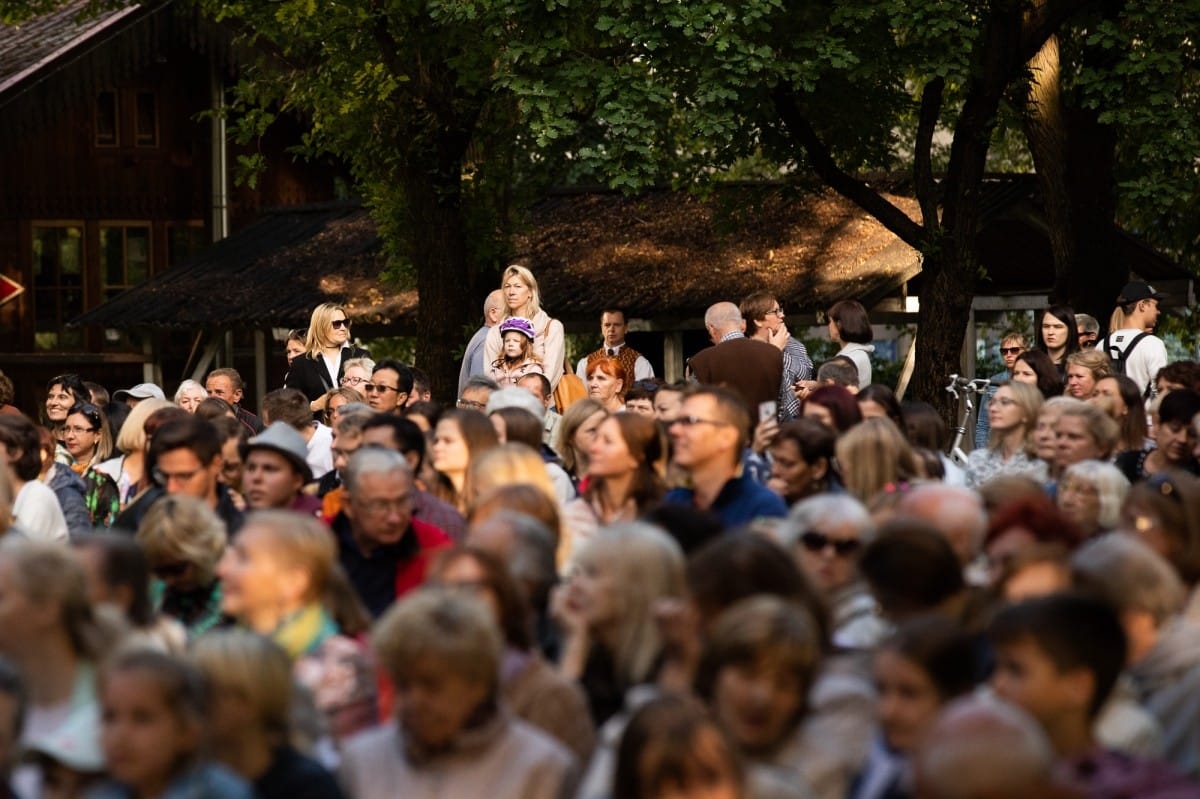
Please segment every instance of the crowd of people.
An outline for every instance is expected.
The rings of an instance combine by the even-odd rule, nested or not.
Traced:
[[[963,464],[946,457],[947,429],[936,411],[871,381],[872,327],[864,306],[850,299],[828,309],[829,336],[842,350],[819,367],[787,328],[781,302],[767,291],[710,307],[704,321],[712,344],[688,361],[688,380],[666,383],[626,340],[627,320],[619,308],[601,314],[602,346],[569,363],[561,323],[549,315],[529,269],[511,265],[483,308],[484,323],[466,347],[457,397],[434,396],[422,371],[355,346],[346,308],[326,303],[287,338],[288,376],[251,413],[238,372],[224,367],[167,392],[151,382],[112,392],[73,373],[51,379],[41,408],[16,409],[0,378],[0,645],[0,757],[6,794],[17,797],[294,797],[372,799],[391,797],[818,799],[1200,796],[1200,363],[1170,362],[1154,330],[1161,295],[1142,282],[1124,288],[1105,338],[1062,305],[1041,313],[1033,340],[1013,330],[1000,343],[1004,366],[983,397],[974,450]]]

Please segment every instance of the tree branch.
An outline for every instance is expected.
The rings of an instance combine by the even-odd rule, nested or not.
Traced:
[[[1090,4],[1094,0],[1044,0],[1044,2],[1036,3],[1027,15],[1020,39],[1019,48],[1018,63],[1023,64],[1033,58],[1049,38],[1057,33],[1067,19]]]
[[[830,151],[805,116],[791,91],[778,87],[772,93],[773,101],[781,119],[804,149],[814,170],[827,185],[875,217],[889,230],[915,249],[922,250],[926,244],[926,234],[922,226],[913,221],[906,212],[890,202],[864,182],[847,173],[837,165]]]
[[[924,228],[930,234],[936,233],[939,221],[939,187],[933,175],[932,164],[932,140],[943,102],[945,81],[940,76],[925,85],[922,95],[918,127],[915,144],[915,155],[914,170],[917,198],[921,208]]]

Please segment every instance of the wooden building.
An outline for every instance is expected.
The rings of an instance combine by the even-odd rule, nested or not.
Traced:
[[[334,196],[336,169],[306,164],[283,152],[299,140],[298,124],[279,124],[255,149],[266,153],[271,166],[254,191],[237,187],[230,169],[238,150],[227,138],[223,119],[203,113],[221,104],[240,60],[231,36],[221,26],[201,19],[190,4],[173,1],[136,5],[81,17],[86,0],[76,0],[60,10],[0,31],[0,273],[25,289],[22,295],[0,306],[0,368],[17,383],[19,405],[35,409],[47,378],[71,370],[114,389],[162,376],[155,366],[185,360],[189,337],[155,335],[120,324],[72,326],[68,322],[198,254],[213,242],[252,223],[260,208],[328,200]]]

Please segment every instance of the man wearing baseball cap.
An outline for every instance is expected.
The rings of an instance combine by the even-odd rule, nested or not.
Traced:
[[[1154,380],[1159,370],[1167,364],[1167,355],[1164,342],[1152,334],[1159,317],[1159,301],[1167,297],[1145,282],[1132,281],[1123,288],[1117,300],[1117,306],[1110,320],[1108,336],[1097,344],[1097,348],[1110,356],[1117,371],[1129,377],[1138,385],[1147,401],[1154,397]]]
[[[131,409],[143,400],[151,398],[165,399],[165,395],[162,389],[158,385],[151,383],[140,383],[129,389],[116,390],[112,398],[114,402],[125,402]]]

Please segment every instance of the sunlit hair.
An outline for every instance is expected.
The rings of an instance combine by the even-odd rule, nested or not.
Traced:
[[[204,586],[215,580],[216,567],[224,551],[227,540],[226,528],[222,521],[204,501],[180,494],[169,494],[156,501],[147,512],[138,528],[137,539],[152,565],[185,562],[191,564],[196,572],[197,581]]]
[[[633,499],[639,512],[662,497],[666,490],[663,475],[665,471],[666,443],[661,427],[651,418],[632,413],[611,414],[602,424],[614,424],[630,455],[637,464],[631,484],[629,498]],[[605,477],[593,477],[584,493],[588,499],[594,499],[603,488]]]
[[[369,357],[365,357],[354,358],[346,360],[343,364],[343,374],[351,368],[360,368],[366,371],[368,375],[372,374],[376,366],[376,362]]]
[[[1076,551],[1069,562],[1073,587],[1097,593],[1123,614],[1130,611],[1148,613],[1159,628],[1183,609],[1187,596],[1186,587],[1170,563],[1144,543],[1128,534],[1117,532],[1093,539]]]
[[[866,503],[891,486],[921,478],[924,474],[919,458],[894,423],[882,417],[864,420],[843,433],[836,444],[836,456],[845,487],[848,493]]]
[[[530,291],[531,296],[525,307],[512,315],[525,317],[530,320],[541,311],[540,296],[537,280],[529,269],[521,265],[513,264],[507,267],[502,275],[501,288],[512,278],[518,278]],[[505,303],[506,312],[511,312]]]
[[[188,379],[181,382],[172,400],[178,405],[183,396],[189,391],[196,390],[200,392],[201,400],[209,396],[207,391],[203,385],[196,380]]]
[[[490,450],[500,445],[495,430],[487,416],[478,411],[467,409],[449,409],[438,420],[438,427],[445,423],[453,424],[457,429],[464,442],[468,456],[468,463],[460,496],[449,476],[439,472],[438,494],[440,498],[451,503],[461,510],[465,509],[471,497],[477,495],[472,486],[472,472],[470,465]]]
[[[152,413],[163,408],[170,407],[171,403],[165,399],[152,397],[141,401],[130,411],[116,439],[116,448],[126,454],[145,451],[147,440],[145,429],[145,423]]]
[[[621,382],[621,387],[616,393],[623,400],[627,391],[632,385],[624,365],[617,358],[605,357],[600,357],[591,362],[587,367],[586,374],[589,379],[597,371],[608,375]]]
[[[1069,354],[1066,359],[1067,365],[1076,365],[1081,366],[1089,370],[1094,380],[1098,381],[1104,377],[1112,376],[1114,372],[1112,362],[1108,355],[1098,349],[1086,349]]]
[[[574,438],[580,427],[596,413],[603,413],[604,409],[598,401],[590,398],[583,398],[570,405],[562,416],[555,444],[555,449],[560,455],[565,470],[569,473],[575,473],[581,465],[580,460],[574,446]]]
[[[458,591],[428,587],[406,595],[390,608],[375,626],[371,640],[382,667],[394,682],[402,682],[419,659],[433,658],[440,668],[487,688],[490,699],[494,699],[498,686],[502,648],[502,635],[493,616],[481,600]]]
[[[311,358],[317,358],[323,348],[336,346],[329,333],[334,316],[338,311],[348,318],[350,317],[342,305],[335,303],[322,303],[315,308],[312,313],[305,343],[305,354]]]
[[[1130,489],[1130,483],[1123,473],[1113,464],[1094,460],[1085,460],[1069,466],[1060,478],[1058,491],[1060,495],[1068,483],[1077,482],[1085,484],[1096,491],[1099,499],[1099,510],[1098,523],[1101,530],[1111,530],[1119,524],[1121,508]]]
[[[332,416],[334,410],[330,406],[330,402],[335,398],[343,398],[347,400],[347,404],[365,404],[365,399],[361,393],[355,389],[350,387],[337,387],[326,392],[322,397],[320,402],[324,409],[322,413],[326,425],[331,424]],[[339,414],[339,420],[341,419],[343,414]]]
[[[226,694],[238,703],[249,707],[255,724],[266,733],[269,741],[275,746],[282,746],[288,742],[293,691],[292,666],[287,652],[271,639],[244,628],[215,629],[196,639],[191,646],[190,658],[206,680],[213,694]]]
[[[336,544],[327,527],[315,517],[284,510],[264,510],[253,512],[247,515],[241,531],[242,536],[252,528],[265,532],[274,544],[272,548],[274,557],[305,574],[308,582],[303,598],[308,603],[320,601],[326,595],[337,556]]]
[[[557,495],[543,459],[537,451],[522,443],[509,442],[490,449],[471,459],[464,490],[469,492],[467,496],[467,507],[471,507],[479,498],[500,487],[516,484],[534,485],[553,501],[557,501]]]
[[[645,523],[631,523],[610,526],[587,542],[579,551],[576,561],[580,569],[597,569],[610,575],[617,591],[615,615],[619,625],[612,653],[618,681],[630,686],[642,683],[651,677],[662,651],[662,643],[654,610],[660,599],[682,599],[685,589],[684,556],[677,543],[659,528]]]
[[[1024,441],[1023,448],[1026,454],[1031,457],[1035,455],[1036,449],[1033,438],[1033,434],[1036,429],[1038,416],[1045,400],[1037,387],[1031,385],[1010,380],[1001,384],[1001,387],[1006,388],[1011,392],[1012,398],[1024,416]],[[996,450],[1001,444],[1004,434],[998,430],[991,430],[989,434],[989,449]],[[991,401],[996,402],[994,396]]]
[[[1107,457],[1112,453],[1120,438],[1120,429],[1116,422],[1107,414],[1099,408],[1081,400],[1074,400],[1069,404],[1065,404],[1059,416],[1059,423],[1065,417],[1071,416],[1083,419],[1088,433],[1102,456]]]

